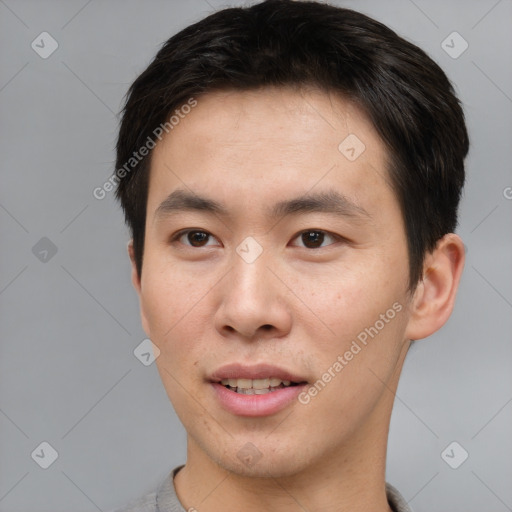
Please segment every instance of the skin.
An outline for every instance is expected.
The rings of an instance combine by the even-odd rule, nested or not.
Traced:
[[[412,294],[408,290],[408,252],[403,220],[386,172],[386,150],[372,125],[355,106],[337,96],[319,91],[268,88],[250,92],[228,91],[210,93],[198,98],[198,105],[155,147],[151,163],[142,276],[138,276],[129,245],[133,266],[132,279],[140,299],[142,322],[146,333],[162,352],[155,362],[168,395],[188,434],[187,464],[175,477],[176,492],[185,509],[192,507],[202,512],[219,511],[390,511],[385,494],[385,458],[390,417],[399,377],[411,339],[423,338],[440,329],[451,313],[464,260],[464,246],[457,234],[443,236],[434,251],[425,257],[424,276]],[[296,400],[274,415],[252,418],[237,416],[221,408],[207,379],[212,372],[228,362],[277,364],[314,384],[351,345],[352,341],[397,303],[403,307],[307,405]],[[312,211],[270,219],[265,212],[278,201],[335,190],[366,211],[369,215],[351,216]],[[156,213],[159,206],[177,188],[215,200],[227,208],[227,216],[200,211],[175,211],[166,215]],[[248,235],[254,238],[264,251],[253,263],[246,263],[235,250]],[[337,147],[351,133],[364,142],[365,151],[352,162]],[[249,441],[258,449],[260,460],[248,467],[236,455]],[[192,245],[187,235],[172,237],[185,228],[205,232],[200,246]],[[308,247],[300,233],[320,229],[318,247]]]

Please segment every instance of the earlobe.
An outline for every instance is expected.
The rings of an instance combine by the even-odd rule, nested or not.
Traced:
[[[464,245],[459,236],[453,233],[449,233],[439,240],[434,250],[425,257],[423,277],[416,289],[410,307],[410,317],[405,334],[408,339],[415,340],[424,338],[432,334],[442,327],[448,319],[453,309],[457,290],[464,265],[465,256]]]

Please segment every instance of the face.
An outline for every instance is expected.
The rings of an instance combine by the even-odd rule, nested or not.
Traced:
[[[156,364],[169,397],[189,436],[189,449],[227,469],[244,475],[293,475],[344,454],[375,437],[386,436],[393,393],[408,345],[406,337],[409,304],[407,243],[399,205],[386,177],[386,151],[370,122],[350,103],[324,92],[269,89],[250,92],[216,92],[197,98],[197,104],[155,148],[151,164],[143,267],[140,281],[133,277],[140,296],[143,327],[160,352]]]

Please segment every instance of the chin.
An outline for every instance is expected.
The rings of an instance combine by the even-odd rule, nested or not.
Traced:
[[[278,460],[269,460],[263,461],[263,458],[253,465],[250,465],[238,462],[234,462],[230,459],[226,461],[220,461],[221,466],[228,471],[242,477],[259,478],[275,478],[290,477],[295,475],[305,468],[303,468],[295,461],[289,459],[293,458],[289,456],[284,459],[280,457]]]
[[[215,454],[209,449],[209,454],[213,461],[225,470],[242,477],[261,478],[274,478],[289,477],[300,473],[306,469],[313,461],[307,461],[300,447],[284,446],[277,447],[267,443],[246,441],[238,450],[230,446],[223,454]]]

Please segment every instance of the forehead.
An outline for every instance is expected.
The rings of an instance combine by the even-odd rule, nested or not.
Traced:
[[[336,189],[357,203],[364,199],[369,204],[380,198],[394,200],[388,181],[386,151],[372,124],[355,105],[337,95],[315,90],[296,90],[288,88],[266,88],[252,91],[217,91],[195,98],[198,104],[186,114],[182,114],[173,128],[154,149],[151,162],[148,213],[154,212],[158,205],[174,188],[188,188],[203,195],[214,194],[220,202],[253,207],[271,198],[301,195],[313,190],[322,191]]]

